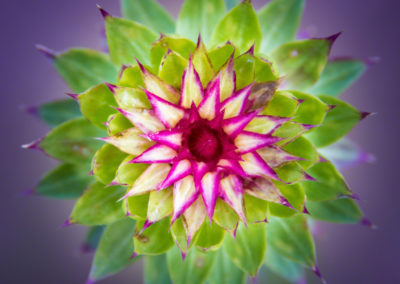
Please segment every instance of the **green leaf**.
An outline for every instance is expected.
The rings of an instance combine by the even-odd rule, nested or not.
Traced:
[[[106,188],[99,181],[90,186],[78,200],[71,214],[70,219],[71,223],[77,223],[88,226],[109,224],[123,218],[125,216],[121,206],[121,202],[116,202],[124,195],[125,191],[123,188],[115,186]]]
[[[175,24],[173,19],[169,13],[155,0],[121,0],[122,11],[123,17],[128,19],[142,24],[146,26],[159,33],[173,33],[175,30]]]
[[[298,107],[299,103],[295,97],[289,92],[283,91],[277,91],[262,112],[263,115],[268,115],[286,117],[293,117],[295,114]]]
[[[130,121],[123,115],[121,113],[117,113],[110,116],[107,122],[107,131],[109,135],[110,136],[114,135],[130,128],[134,127]]]
[[[133,156],[128,156],[120,165],[117,171],[117,181],[122,184],[124,184],[133,185],[133,184],[138,177],[145,171],[148,166],[147,164],[135,163],[127,163],[130,161],[135,157]]]
[[[176,88],[180,88],[181,87],[183,72],[187,65],[187,60],[180,55],[174,52],[170,52],[164,57],[160,67],[159,76],[162,80]]]
[[[41,120],[51,127],[55,127],[62,123],[72,119],[77,118],[81,116],[79,106],[75,100],[69,99],[59,100],[43,104],[37,107],[29,108],[26,111],[31,112]]]
[[[167,252],[174,244],[173,240],[169,231],[170,218],[165,218],[158,222],[153,224],[141,233],[140,232],[144,225],[144,221],[138,221],[134,237],[135,251],[137,254],[152,255],[161,254]]]
[[[307,134],[307,138],[311,140],[316,147],[322,147],[327,146],[335,142],[344,136],[361,120],[362,116],[360,112],[349,104],[342,101],[336,98],[326,95],[318,97],[323,101],[329,105],[333,105],[335,106],[332,110],[328,112],[321,126],[320,126],[313,131]]]
[[[347,196],[352,194],[347,185],[343,177],[337,170],[333,164],[328,161],[317,163],[309,169],[308,168],[307,173],[317,180],[315,181],[305,181],[301,183],[305,191],[308,200],[313,201],[324,201],[329,200],[336,199],[340,197]]]
[[[78,98],[82,114],[90,121],[99,128],[106,129],[105,123],[108,119],[110,115],[117,112],[114,107],[118,106],[111,91],[109,89],[104,83],[100,85],[96,86],[79,95]]]
[[[101,83],[105,81],[113,83],[116,81],[118,70],[112,63],[107,55],[97,51],[88,49],[71,49],[67,51],[59,54],[54,57],[54,66],[60,75],[74,92],[80,93],[93,86]]]
[[[285,43],[294,40],[298,29],[304,7],[304,0],[274,0],[265,5],[258,13],[258,17],[262,33],[262,40],[260,50],[263,53],[267,54],[272,50]]]
[[[204,250],[215,250],[219,248],[224,240],[225,230],[213,222],[212,225],[208,222],[206,221],[207,222],[203,222],[203,224],[199,231],[199,234],[197,238],[196,245]]]
[[[120,65],[124,64],[127,65],[136,63],[136,58],[144,64],[150,65],[149,53],[153,42],[157,39],[157,35],[145,26],[129,20],[107,16],[106,19],[106,35],[111,59],[115,64]]]
[[[214,212],[213,220],[220,226],[230,232],[232,232],[236,229],[238,221],[238,217],[236,213],[232,210],[233,209],[220,199],[217,199],[217,200]]]
[[[260,27],[257,16],[249,0],[247,0],[242,2],[227,13],[223,19],[218,24],[212,36],[211,45],[213,46],[230,41],[238,48],[239,52],[245,52],[255,43],[255,52],[259,49],[262,37]]]
[[[121,87],[126,87],[137,88],[144,87],[144,84],[142,76],[141,71],[138,65],[135,65],[135,66],[123,68],[120,75],[118,79],[118,86]]]
[[[225,0],[226,10],[228,11],[237,5],[240,2],[237,0]]]
[[[278,79],[279,78],[273,69],[272,63],[264,59],[259,57],[255,57],[255,63],[254,78],[255,82],[265,82],[274,81]]]
[[[94,157],[93,164],[93,172],[97,179],[104,184],[107,185],[111,183],[115,177],[118,168],[122,162],[128,155],[119,150],[111,144],[105,144],[97,151]]]
[[[299,264],[290,260],[279,253],[272,247],[268,247],[266,252],[265,263],[268,268],[283,278],[294,283],[300,283],[301,280],[304,279],[305,275],[303,267]]]
[[[93,138],[98,137],[102,137],[106,135],[104,131],[94,126],[84,118],[78,118],[64,123],[58,126],[47,134],[47,136],[39,143],[39,147],[45,151],[46,153],[55,158],[64,162],[77,164],[88,162],[97,150],[104,143]]]
[[[89,252],[93,251],[97,249],[99,243],[105,228],[104,226],[94,226],[89,228],[85,236],[85,240],[81,248],[82,252]]]
[[[35,193],[48,197],[63,199],[73,199],[78,198],[87,187],[90,183],[94,181],[93,177],[89,175],[90,167],[87,165],[65,164],[67,163],[58,166],[46,174],[41,180],[35,190]]]
[[[253,54],[249,53],[245,53],[238,57],[234,60],[234,69],[236,73],[236,89],[238,90],[252,83],[253,83],[254,79],[255,67],[255,59]]]
[[[151,256],[147,256],[143,259],[145,259],[144,266],[144,283],[147,284],[172,284],[169,274],[167,263],[166,255],[162,253],[162,255]]]
[[[282,195],[286,198],[290,205],[294,207],[296,210],[301,212],[303,210],[305,201],[305,193],[300,184],[285,184],[281,182],[274,181],[275,186],[278,188]],[[296,211],[286,206],[279,204],[270,202],[268,207],[271,215],[281,217],[289,217],[295,215]]]
[[[316,125],[321,124],[325,117],[325,116],[329,109],[329,106],[319,99],[311,95],[299,92],[293,91],[292,94],[298,99],[303,100],[298,107],[293,121],[305,124]]]
[[[173,224],[171,227],[171,234],[176,244],[179,248],[181,252],[187,254],[188,251],[195,241],[198,234],[196,234],[193,241],[189,244],[189,249],[187,246],[187,238],[185,228],[183,222],[183,217],[179,217]]]
[[[215,27],[224,14],[225,10],[225,6],[223,0],[186,0],[183,5],[179,14],[176,25],[176,33],[196,42],[199,35],[200,34],[205,43],[208,44],[211,38],[212,33]]]
[[[312,39],[308,40],[304,40],[287,43],[274,50],[271,54],[273,60],[278,66],[281,74],[286,77],[287,84],[284,88],[302,91],[312,86],[318,79],[327,61],[331,43],[331,41],[324,39]]]
[[[204,88],[206,88],[208,84],[209,81],[214,77],[215,73],[211,62],[208,56],[208,54],[205,46],[203,42],[199,42],[197,47],[192,56],[193,62],[194,67],[198,74],[202,84]]]
[[[298,214],[291,217],[283,218],[271,217],[267,226],[267,238],[268,246],[273,248],[277,252],[291,260],[300,263],[309,267],[315,267],[315,251],[313,239],[310,233],[305,215],[301,214]]]
[[[319,161],[319,155],[317,151],[311,142],[303,136],[300,136],[294,140],[284,146],[283,149],[289,153],[301,158],[304,159],[296,162],[304,168],[302,169],[307,169],[313,165],[315,163]]]
[[[129,211],[129,216],[134,219],[139,220],[145,220],[147,216],[149,198],[149,194],[144,194],[142,195],[132,196],[126,199],[127,200],[124,207],[126,209]]]
[[[260,222],[266,222],[268,213],[268,202],[264,200],[254,197],[248,194],[244,194],[244,200],[246,212],[246,217],[247,221],[251,223]]]
[[[132,261],[131,257],[134,249],[134,246],[132,238],[135,226],[135,221],[128,218],[126,218],[107,226],[102,236],[94,258],[89,277],[90,281],[96,281],[117,273],[129,265]]]
[[[341,198],[343,199],[332,200],[321,202],[306,201],[306,205],[307,209],[310,213],[313,218],[321,220],[328,222],[341,223],[358,223],[362,220],[363,216],[361,211],[355,202],[351,199],[345,198]]]
[[[236,236],[236,240],[231,236],[227,236],[227,237],[224,243],[224,248],[233,263],[241,269],[252,276],[256,276],[259,269],[264,259],[266,246],[265,223],[253,224],[249,224],[247,229],[242,223],[240,223],[237,230]]]
[[[211,284],[219,284],[223,283],[236,284],[244,284],[246,279],[246,274],[232,263],[224,249],[219,249],[216,254],[216,259],[209,277],[207,281]]]
[[[235,50],[234,46],[231,44],[227,44],[220,46],[208,52],[208,55],[211,63],[214,68],[214,70],[219,70],[228,60]]]
[[[156,75],[159,71],[159,67],[164,56],[168,53],[168,50],[175,52],[180,55],[185,59],[189,59],[189,56],[193,53],[196,48],[196,44],[190,40],[185,38],[174,35],[167,36],[163,35],[154,43],[151,49],[150,55],[153,68],[153,71]]]
[[[311,94],[318,95],[324,94],[322,95],[338,96],[342,93],[364,73],[366,69],[365,63],[360,60],[352,59],[339,59],[332,61],[328,62],[316,84],[311,87],[307,92]]]
[[[144,91],[140,90],[142,89],[127,87],[119,87],[115,89],[114,94],[115,98],[118,103],[119,107],[127,109],[134,108],[143,108],[150,109],[151,105]]]
[[[183,284],[192,283],[201,284],[205,282],[211,270],[215,260],[216,252],[211,251],[206,253],[203,252],[198,249],[194,248],[189,252],[184,261],[182,261],[181,253],[175,245],[167,254],[167,260],[169,272],[171,277],[174,284]]]

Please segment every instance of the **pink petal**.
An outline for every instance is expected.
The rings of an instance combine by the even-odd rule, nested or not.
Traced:
[[[155,133],[150,133],[145,136],[146,137],[152,141],[158,142],[159,143],[164,144],[175,150],[177,150],[181,147],[182,139],[182,132],[177,130],[166,130]]]
[[[225,110],[224,118],[230,118],[236,116],[237,116],[242,113],[245,107],[252,89],[252,85],[249,85],[236,92],[236,93],[224,101],[221,108]]]
[[[220,97],[220,79],[218,76],[217,78],[212,84],[210,88],[207,92],[204,98],[201,102],[198,109],[199,109],[199,113],[202,118],[206,119],[211,120],[215,118],[219,111]]]
[[[183,222],[187,237],[187,247],[189,247],[191,241],[196,232],[198,231],[203,223],[206,216],[206,212],[203,201],[202,201],[200,197],[198,197],[194,202],[185,212],[183,216],[184,218],[184,222]]]
[[[211,224],[219,191],[219,183],[220,179],[219,175],[217,171],[213,171],[215,172],[209,172],[205,174],[201,180],[201,193],[207,212],[210,222]]]
[[[158,189],[160,190],[168,187],[172,185],[172,184],[185,177],[191,173],[191,164],[189,160],[181,160],[181,161],[174,163],[168,175],[161,185],[159,185]]]
[[[196,200],[199,195],[199,191],[195,187],[193,176],[189,175],[184,178],[178,181],[174,184],[173,201],[173,207],[174,211],[171,223],[174,223],[176,219],[180,217],[192,204]]]
[[[282,165],[285,163],[292,161],[305,160],[301,158],[291,155],[283,150],[276,146],[272,145],[273,146],[268,146],[258,150],[257,152],[270,167],[274,168]]]
[[[99,139],[116,147],[120,150],[124,152],[135,156],[140,154],[153,144],[152,142],[140,136],[142,132],[135,128],[130,128],[119,133],[115,135],[102,138]]]
[[[235,138],[234,143],[238,149],[237,152],[242,154],[257,150],[258,149],[262,148],[268,145],[271,145],[283,139],[279,137],[274,137],[270,135],[269,135],[260,134],[252,132],[244,131],[241,133]]]
[[[201,101],[203,97],[203,88],[198,74],[194,67],[193,63],[191,58],[189,58],[189,63],[183,74],[182,82],[181,91],[180,105],[185,108],[189,109],[193,102],[197,107]]]
[[[246,219],[244,211],[243,187],[243,183],[237,176],[233,175],[229,175],[221,180],[220,187],[221,185],[221,196],[226,203],[236,212],[245,225],[246,223]]]
[[[242,130],[246,128],[246,126],[257,116],[258,111],[253,112],[241,115],[224,120],[223,119],[222,126],[223,128],[225,133],[232,137],[234,137],[238,135]]]
[[[263,134],[271,133],[274,131],[284,123],[288,121],[293,118],[291,118],[270,116],[266,115],[259,115],[261,116],[257,116],[246,126],[245,130],[253,132],[255,132]]]
[[[151,110],[143,109],[130,109],[129,111],[121,109],[118,109],[125,117],[144,133],[155,132],[165,129],[165,127],[164,126],[154,114],[155,113]]]
[[[260,156],[260,155],[255,152],[250,152],[243,155],[242,156],[243,161],[239,161],[240,164],[244,170],[249,176],[256,177],[264,177],[271,178],[276,180],[280,180],[279,179],[277,175],[273,170]]]
[[[247,177],[247,175],[242,168],[237,160],[229,159],[222,159],[218,162],[217,166],[223,168],[234,174],[236,174],[243,177]]]
[[[175,151],[171,148],[165,145],[160,144],[156,144],[148,149],[140,155],[129,162],[132,163],[168,163],[172,161],[177,155],[176,151]]]
[[[159,119],[167,128],[171,128],[175,127],[178,122],[184,117],[185,113],[183,109],[153,94],[146,90],[144,90],[150,102],[155,113]]]
[[[132,187],[130,188],[125,196],[121,198],[121,200],[130,197],[128,196],[139,195],[156,189],[159,184],[165,179],[171,167],[167,164],[152,164],[144,171],[134,183]]]
[[[179,93],[170,85],[166,83],[158,77],[149,72],[139,61],[138,64],[141,70],[142,74],[143,81],[147,90],[152,93],[155,94],[165,100],[172,103],[177,103],[179,100]]]

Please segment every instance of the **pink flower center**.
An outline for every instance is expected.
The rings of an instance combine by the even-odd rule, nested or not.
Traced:
[[[215,130],[206,125],[198,125],[191,129],[188,135],[187,141],[189,150],[193,156],[197,158],[199,161],[208,162],[218,160],[223,150],[222,144],[219,137],[219,133]]]

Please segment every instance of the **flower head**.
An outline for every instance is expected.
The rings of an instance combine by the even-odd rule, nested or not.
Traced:
[[[366,115],[336,97],[365,70],[365,62],[354,59],[327,60],[331,49],[338,35],[294,41],[304,2],[300,0],[273,0],[256,13],[250,2],[245,0],[225,13],[224,2],[219,0],[186,0],[176,24],[164,9],[154,1],[122,0],[123,12],[128,19],[114,17],[100,7],[104,20],[109,55],[88,49],[73,49],[60,54],[42,46],[38,47],[52,62],[73,91],[69,96],[79,103],[79,109],[74,101],[69,99],[26,109],[54,127],[47,136],[23,147],[42,150],[63,163],[43,178],[33,193],[59,198],[79,198],[65,225],[80,224],[91,227],[85,248],[95,248],[100,240],[88,283],[115,273],[130,263],[131,256],[146,255],[146,267],[169,272],[164,278],[170,278],[176,283],[204,283],[208,276],[211,283],[229,282],[231,274],[243,279],[244,273],[254,276],[263,264],[290,281],[303,280],[303,266],[308,267],[321,277],[315,258],[313,242],[309,227],[310,220],[317,219],[334,222],[372,224],[363,215],[353,200],[356,196],[349,188],[335,166],[364,160],[367,155],[349,141],[339,140]],[[184,263],[178,259],[188,255]]]

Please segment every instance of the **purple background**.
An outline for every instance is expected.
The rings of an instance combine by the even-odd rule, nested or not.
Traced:
[[[50,0],[15,0],[3,2],[0,20],[1,46],[2,111],[0,112],[2,133],[1,152],[1,195],[0,215],[2,227],[0,233],[0,283],[59,283],[84,283],[88,274],[92,256],[79,254],[78,248],[85,231],[78,226],[60,229],[60,224],[69,216],[73,203],[39,198],[19,198],[18,193],[34,185],[38,178],[56,163],[38,152],[21,150],[19,146],[44,134],[47,130],[40,122],[17,110],[21,104],[35,104],[61,98],[68,89],[45,58],[35,50],[34,44],[42,43],[56,50],[61,50],[71,46],[101,47],[99,36],[102,25],[102,20],[95,6],[96,2],[115,15],[119,15],[119,1],[79,0],[58,1]],[[314,30],[316,36],[326,36],[343,30],[344,32],[334,45],[333,55],[347,55],[365,58],[376,55],[381,56],[381,62],[370,69],[343,97],[362,110],[378,112],[378,114],[362,122],[352,131],[351,136],[367,150],[378,156],[376,164],[362,165],[344,172],[351,186],[362,198],[361,204],[365,212],[379,227],[376,231],[360,226],[323,224],[317,240],[317,250],[321,269],[329,283],[400,283],[400,251],[399,206],[400,190],[394,183],[399,180],[398,166],[399,124],[399,44],[400,40],[399,21],[400,2],[393,0],[308,0],[302,24],[303,28]],[[101,283],[141,283],[140,265],[136,265]],[[162,1],[175,16],[182,1]],[[267,1],[254,1],[257,8]],[[313,276],[310,283],[318,283]]]

